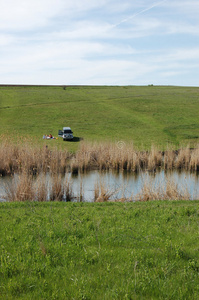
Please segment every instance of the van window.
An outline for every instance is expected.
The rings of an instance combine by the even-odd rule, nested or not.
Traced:
[[[70,130],[64,130],[64,133],[72,133],[72,131]]]

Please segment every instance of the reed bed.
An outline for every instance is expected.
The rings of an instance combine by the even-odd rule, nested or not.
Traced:
[[[140,192],[135,196],[134,200],[137,201],[141,201],[160,200],[188,200],[192,199],[186,187],[179,186],[175,183],[171,181],[167,178],[164,183],[160,183],[157,185],[155,184],[151,181],[144,182],[143,186]]]
[[[35,197],[34,197],[36,201],[42,202],[46,201],[48,198],[49,192],[49,188],[48,183],[46,179],[46,177],[43,173],[40,177],[39,175],[35,181],[35,184],[36,188]]]
[[[154,146],[153,145],[149,151],[139,151],[134,148],[133,144],[122,144],[122,147],[118,146],[118,143],[95,143],[81,142],[79,150],[73,158],[70,165],[71,167],[71,171],[75,173],[93,169],[106,170],[114,169],[117,170],[125,170],[134,172],[138,172],[142,170],[154,171],[161,168],[165,170],[181,169],[193,171],[199,171],[199,145],[196,146],[196,148],[192,149],[188,146],[186,148],[182,148],[178,150],[170,149],[169,148],[165,151],[161,151]]]
[[[155,200],[190,200],[191,197],[188,191],[187,187],[183,187],[173,182],[168,179],[167,178],[164,182],[160,182],[157,184],[152,181],[153,180],[148,180],[144,182],[140,192],[136,194],[132,191],[130,197],[126,197],[124,191],[122,197],[117,197],[118,192],[122,190],[123,186],[114,190],[109,188],[105,184],[100,182],[95,184],[94,197],[94,202],[129,202],[134,201],[132,202],[138,201],[143,202]]]
[[[98,184],[98,181],[95,185],[94,192],[94,202],[106,202],[113,198],[115,194],[117,194],[119,190],[115,189],[111,189],[106,186],[104,182],[100,181]]]
[[[5,186],[6,196],[6,200],[10,202],[21,201],[33,201],[35,198],[34,181],[32,176],[24,172],[21,175],[13,177],[11,182],[7,183]]]
[[[59,174],[46,177],[45,175],[40,175],[36,177],[33,176],[24,172],[18,176],[14,176],[10,182],[6,184],[5,188],[6,196],[6,200],[11,202],[16,201],[36,201],[40,202],[47,201],[66,201],[64,202],[76,201],[80,202],[84,200],[83,184],[81,180],[79,191],[79,196],[74,197],[73,182],[66,175],[64,178]],[[166,200],[190,200],[191,198],[187,188],[179,186],[167,178],[164,182],[155,183],[153,180],[145,180],[139,193],[135,194],[133,188],[129,197],[125,196],[125,187],[123,186],[111,188],[101,181],[96,182],[94,188],[93,202],[101,202],[118,201],[122,202],[137,201]]]
[[[12,175],[15,173],[21,173],[25,172],[32,175],[36,175],[42,173],[49,173],[55,174],[59,173],[64,174],[69,167],[69,163],[68,163],[71,158],[72,154],[67,151],[68,150],[63,151],[56,149],[51,150],[46,146],[41,147],[35,146],[27,141],[16,143],[11,143],[5,138],[0,145],[0,175],[4,176],[7,175]]]
[[[75,200],[73,194],[72,182],[66,178],[63,179],[60,174],[54,175],[48,178],[43,174],[36,177],[24,172],[17,176],[13,176],[11,181],[5,184],[6,200],[10,202],[19,201],[17,202],[24,201],[36,201],[40,202],[49,201],[70,201]]]
[[[75,174],[94,169],[104,170],[108,170],[112,169],[117,170],[125,170],[133,172],[138,172],[142,170],[154,171],[161,168],[165,170],[181,169],[193,171],[199,171],[199,144],[192,150],[189,146],[176,150],[169,148],[164,151],[160,151],[157,147],[153,146],[147,151],[140,151],[134,148],[132,143],[125,144],[111,143],[92,143],[81,141],[79,149],[74,155],[66,150],[53,149],[51,151],[47,146],[37,147],[27,142],[15,144],[5,139],[0,143],[0,175],[12,175],[15,173],[21,173],[25,172],[33,175],[37,175],[42,173],[61,174],[65,174],[66,171],[70,171]]]

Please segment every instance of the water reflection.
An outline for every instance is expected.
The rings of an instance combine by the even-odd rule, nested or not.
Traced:
[[[125,198],[129,198],[133,199],[142,189],[146,183],[150,186],[157,187],[164,186],[165,182],[169,181],[177,185],[180,190],[186,190],[189,194],[191,199],[199,199],[199,173],[192,173],[184,171],[171,171],[147,172],[135,173],[124,171],[126,172],[106,171],[101,172],[97,171],[91,171],[83,174],[73,175],[70,173],[65,174],[65,177],[63,177],[63,181],[67,179],[72,184],[72,188],[74,196],[74,199],[79,199],[81,195],[84,201],[92,202],[94,199],[97,186],[102,186],[108,190],[115,192],[112,197],[112,199]],[[10,177],[0,177],[0,201],[5,201],[6,192],[5,191],[5,185],[14,179]],[[47,186],[50,187],[52,179],[49,175],[46,175]],[[15,175],[16,180],[17,175]]]
[[[84,197],[86,201],[93,201],[94,197],[95,189],[97,183],[102,185],[113,191],[119,191],[113,196],[116,198],[126,197],[127,198],[132,198],[132,196],[138,194],[146,183],[155,187],[162,186],[169,181],[176,184],[182,191],[186,189],[190,195],[191,199],[199,199],[199,178],[198,174],[194,173],[187,172],[169,171],[166,172],[162,171],[154,173],[150,172],[133,173],[131,172],[105,172],[93,171],[91,172],[77,175],[76,177],[70,175],[73,182],[73,189],[76,197],[78,197],[78,193],[80,189],[80,185],[82,184],[84,191]]]

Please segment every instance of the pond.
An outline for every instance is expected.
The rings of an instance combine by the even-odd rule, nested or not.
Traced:
[[[144,187],[150,187],[156,190],[161,186],[165,186],[165,183],[171,182],[176,185],[178,189],[183,193],[187,191],[190,196],[190,199],[199,199],[199,174],[186,172],[179,172],[175,171],[171,172],[167,172],[163,171],[155,173],[145,172],[137,173],[139,174],[124,172],[104,172],[94,171],[82,175],[78,175],[76,178],[72,177],[74,190],[76,191],[75,196],[79,197],[78,196],[80,189],[82,184],[84,198],[88,201],[93,201],[96,188],[96,185],[102,185],[105,189],[111,193],[113,199],[125,198],[129,198],[133,199],[136,195],[141,193]]]
[[[109,200],[125,199],[130,200],[140,200],[138,194],[141,198],[141,194],[145,193],[150,193],[157,197],[161,199],[160,195],[164,189],[164,191],[170,189],[169,193],[174,192],[174,189],[178,191],[178,195],[189,195],[188,199],[194,200],[199,199],[199,173],[192,173],[184,171],[181,172],[177,171],[168,172],[163,171],[155,172],[142,172],[138,173],[126,172],[116,172],[106,171],[102,172],[98,171],[92,171],[74,176],[70,173],[66,173],[62,180],[63,181],[69,181],[73,195],[73,201],[77,201],[81,197],[82,200],[88,202],[93,202],[97,194],[99,195],[101,190],[105,193],[109,194]],[[15,174],[14,178],[10,177],[0,177],[0,202],[5,201],[6,195],[5,186],[18,177]],[[49,175],[45,175],[48,190],[49,189],[48,201],[50,197],[50,189],[52,185],[52,177]]]

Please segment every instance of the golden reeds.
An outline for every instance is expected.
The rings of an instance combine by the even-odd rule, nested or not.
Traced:
[[[12,178],[12,180],[5,184],[6,200],[11,202],[14,201],[37,201],[41,202],[46,201],[72,201],[74,197],[73,196],[72,182],[67,179],[63,179],[60,174],[58,175],[53,175],[47,179],[44,174],[35,178],[31,175],[24,172],[19,175]]]
[[[73,182],[67,177],[63,178],[60,174],[54,175],[48,178],[43,175],[35,178],[29,174],[24,172],[19,175],[13,177],[11,181],[6,184],[5,189],[7,201],[71,201],[75,200],[73,192]],[[120,202],[128,201],[140,201],[163,200],[189,200],[191,197],[186,186],[181,187],[166,177],[163,182],[157,182],[147,179],[143,181],[143,185],[139,193],[135,194],[132,188],[131,196],[125,196],[125,187],[111,188],[101,181],[95,182],[93,202],[122,201]],[[80,193],[76,200],[83,201],[84,197],[83,184],[81,181],[80,188]],[[128,189],[128,195],[129,193],[129,187]]]
[[[82,171],[94,169],[105,170],[113,169],[118,170],[124,170],[136,172],[143,170],[154,171],[161,168],[164,169],[182,169],[195,171],[199,170],[199,145],[194,149],[190,149],[189,147],[183,148],[179,150],[167,149],[166,151],[162,151],[158,150],[155,146],[152,146],[150,151],[139,151],[134,148],[133,144],[124,144],[123,148],[118,147],[118,143],[90,143],[82,142],[80,145],[80,149],[71,161],[71,171],[74,173],[82,172]]]
[[[132,190],[132,195],[129,197],[124,196],[124,194],[120,197],[112,197],[114,196],[118,193],[120,189],[115,190],[111,190],[107,188],[104,184],[98,184],[98,182],[95,186],[94,195],[94,201],[97,202],[120,202],[139,201],[143,202],[155,200],[189,200],[191,197],[186,187],[181,187],[179,186],[175,183],[167,179],[166,178],[164,183],[162,183],[156,184],[150,180],[144,182],[140,192],[135,195],[134,194]]]
[[[64,174],[69,166],[68,162],[71,156],[71,155],[67,150],[63,151],[57,149],[49,150],[47,146],[43,146],[43,148],[32,145],[27,142],[15,144],[9,142],[6,139],[1,142],[0,147],[0,175],[11,175],[17,172],[18,174],[25,171],[33,175],[50,172],[55,174],[56,173],[60,173]]]
[[[61,175],[54,175],[52,178],[52,183],[51,190],[50,201],[62,201],[64,197],[64,191],[63,186],[61,180]]]
[[[106,202],[111,200],[114,196],[115,195],[119,192],[120,188],[118,189],[110,189],[110,187],[107,187],[105,183],[101,181],[95,183],[94,194],[94,202]]]
[[[64,198],[65,201],[68,202],[72,201],[74,199],[73,190],[72,186],[73,186],[71,179],[70,181],[68,177],[65,177],[63,184]],[[83,196],[82,194],[82,198],[83,200]],[[81,198],[81,193],[80,196]]]
[[[13,179],[11,182],[7,183],[5,187],[6,195],[6,200],[11,201],[32,201],[35,199],[34,188],[33,184],[34,184],[32,176],[29,175],[24,172],[17,177],[13,178]]]
[[[40,177],[39,175],[35,183],[35,191],[36,197],[35,197],[37,201],[41,202],[46,201],[48,200],[49,190],[48,184],[46,180],[46,177],[43,173]]]
[[[182,148],[178,150],[168,149],[165,151],[158,150],[155,146],[152,146],[150,151],[139,151],[135,149],[132,143],[120,143],[122,144],[105,142],[103,143],[93,143],[82,141],[80,144],[79,150],[74,154],[69,153],[67,150],[62,151],[57,149],[50,150],[47,146],[37,147],[27,142],[15,144],[13,143],[9,143],[5,138],[0,145],[0,175],[10,175],[16,173],[21,173],[25,172],[34,175],[49,172],[53,174],[65,174],[65,172],[70,170],[73,175],[78,173],[93,169],[106,170],[114,169],[117,170],[125,170],[135,172],[142,170],[154,171],[161,168],[166,170],[179,169],[183,169],[193,171],[199,171],[199,145],[193,149],[190,149],[190,147]]]
[[[151,180],[145,181],[141,190],[135,197],[136,202],[137,201],[141,201],[160,200],[188,200],[190,199],[190,195],[186,187],[181,187],[176,184],[176,183],[171,181],[166,178],[163,183],[162,181],[158,184],[153,183]]]

